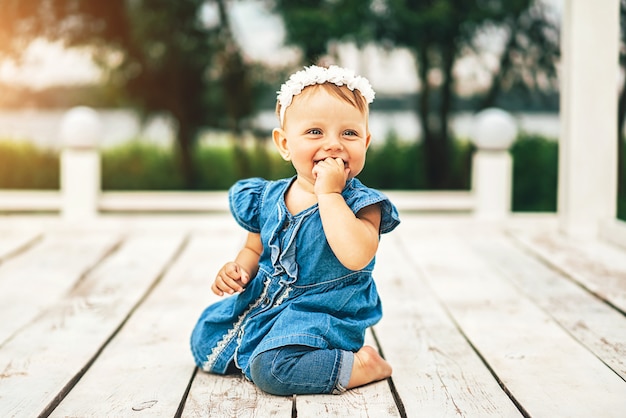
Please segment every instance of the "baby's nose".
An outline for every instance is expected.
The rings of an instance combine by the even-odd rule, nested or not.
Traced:
[[[342,145],[341,140],[337,137],[333,135],[329,135],[326,140],[326,144],[325,144],[327,149],[341,149]]]

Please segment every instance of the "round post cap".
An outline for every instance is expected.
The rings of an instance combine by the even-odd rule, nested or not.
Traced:
[[[71,109],[65,113],[61,121],[60,134],[60,138],[64,147],[75,148],[96,148],[101,140],[102,132],[102,127],[98,113],[94,109],[83,106],[79,106]]]
[[[485,150],[508,150],[515,140],[518,132],[517,123],[511,114],[499,108],[488,108],[478,113],[475,118],[471,140],[478,149]]]

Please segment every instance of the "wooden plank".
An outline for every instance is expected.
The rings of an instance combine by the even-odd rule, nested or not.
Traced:
[[[42,237],[42,233],[35,231],[0,231],[0,264],[1,264],[10,258],[36,244]]]
[[[349,390],[339,395],[298,395],[295,397],[297,417],[336,417],[341,418],[345,417],[356,418],[400,417],[401,416],[390,392],[388,381],[382,381]]]
[[[578,239],[555,233],[547,233],[527,234],[523,232],[517,231],[511,234],[529,250],[541,258],[550,265],[560,270],[600,298],[612,304],[626,315],[626,251],[622,248],[595,239]]]
[[[50,417],[81,416],[124,416],[141,412],[154,416],[174,416],[179,408],[195,368],[189,346],[189,340],[191,329],[205,306],[218,298],[210,290],[211,279],[221,266],[236,253],[240,238],[233,228],[221,228],[214,229],[211,234],[194,237],[156,288],[128,321],[76,386],[53,412]]]
[[[626,249],[626,221],[615,218],[616,219],[606,220],[601,223],[600,232],[599,234],[601,239],[607,241],[607,242],[620,247],[623,249]]]
[[[45,236],[42,242],[27,252],[2,264],[0,268],[0,345],[37,316],[48,306],[53,305],[79,281],[82,276],[100,262],[119,243],[119,236],[109,233],[54,233]]]
[[[240,374],[229,375],[225,376],[211,374],[198,370],[194,377],[182,411],[182,417],[265,417],[269,416],[286,417],[291,417],[294,405],[291,397],[275,396],[263,392]],[[226,260],[232,259],[241,245],[241,234],[231,231],[224,233],[216,233],[212,235],[220,239],[212,239],[211,244],[218,253],[211,259],[212,265],[210,269],[202,269],[204,274],[203,284],[195,286],[189,290],[206,297],[199,298],[203,306],[218,299],[210,290],[210,285],[213,277]],[[195,315],[190,325],[194,324],[199,314],[199,310]],[[226,241],[226,246],[224,240],[237,237],[236,241]],[[189,337],[184,338],[187,343]]]
[[[292,417],[293,403],[292,397],[274,396],[263,392],[240,374],[223,376],[206,373],[199,370],[194,379],[181,416],[185,418],[199,418],[204,417],[208,418],[219,417],[253,418],[276,417]]]
[[[349,390],[340,395],[299,395],[295,397],[295,408],[297,416],[306,417],[327,417],[374,418],[397,417],[401,416],[387,380],[385,380]],[[371,332],[367,331],[365,345],[378,346]]]
[[[375,273],[376,282],[383,301],[384,315],[380,323],[374,327],[385,358],[394,366],[392,379],[408,417],[428,416],[447,417],[465,416],[496,417],[517,417],[522,416],[478,356],[456,327],[425,282],[421,272],[414,263],[420,261],[407,255],[408,248],[401,248],[398,234],[403,230],[412,238],[403,245],[412,246],[416,240],[427,244],[432,233],[424,234],[413,230],[406,219],[398,230],[382,239],[379,248]]]
[[[129,238],[121,248],[85,277],[76,287],[0,348],[0,416],[29,416],[46,415],[62,399],[149,291],[165,270],[181,245],[183,234],[172,234],[165,236],[146,234]]]
[[[626,415],[626,383],[616,374],[557,324],[552,319],[485,263],[453,234],[446,234],[439,231],[423,231],[429,239],[415,240],[415,233],[402,235],[409,256],[418,262],[429,284],[439,299],[444,303],[458,325],[510,394],[529,416],[608,417],[622,417]]]
[[[478,255],[483,257],[486,262],[494,266],[505,277],[513,282],[524,294],[553,318],[564,328],[617,373],[626,381],[626,317],[566,278],[559,272],[549,267],[536,258],[515,247],[509,239],[499,238],[486,239],[472,236],[471,244]]]

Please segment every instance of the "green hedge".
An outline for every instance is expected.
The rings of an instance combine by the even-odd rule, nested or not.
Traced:
[[[176,190],[181,188],[182,180],[170,151],[153,145],[137,141],[131,141],[124,145],[102,151],[102,186],[104,190]]]
[[[41,149],[30,143],[24,141],[14,142],[7,140],[0,140],[0,188],[11,189],[59,189],[59,159],[58,154],[52,151]]]
[[[552,212],[556,211],[557,205],[558,144],[558,142],[535,135],[529,135],[519,138],[510,149],[513,161],[512,206],[515,211],[547,211]]]
[[[102,151],[102,186],[104,190],[184,190],[184,182],[179,170],[175,155],[169,149],[165,149],[139,141],[133,141],[119,147]],[[293,168],[275,152],[269,152],[263,144],[257,144],[251,148],[245,148],[241,146],[198,146],[194,154],[198,185],[200,190],[224,190],[229,188],[237,179],[256,176],[274,179],[293,175]]]
[[[104,190],[182,190],[184,185],[174,155],[169,149],[165,149],[139,141],[130,141],[121,146],[104,150],[102,154],[102,185]],[[199,146],[194,154],[196,160],[199,190],[225,190],[238,179],[254,176],[274,179],[292,176],[294,172],[290,164],[282,160],[271,145],[259,143],[252,147],[207,145]],[[556,211],[558,145],[556,141],[534,135],[521,135],[510,151],[514,160],[513,174],[513,199],[512,206],[514,211]],[[368,186],[380,189],[424,190],[426,184],[422,168],[424,158],[421,145],[414,142],[401,142],[395,135],[391,135],[383,145],[373,145],[368,152],[366,167],[359,177]],[[38,148],[26,142],[13,142],[6,140],[0,142],[0,188],[11,189],[59,189],[59,160],[58,153]],[[452,153],[453,167],[451,175],[456,189],[469,189],[472,146],[466,141],[457,141]],[[618,218],[626,220],[626,196],[620,195],[618,205]]]

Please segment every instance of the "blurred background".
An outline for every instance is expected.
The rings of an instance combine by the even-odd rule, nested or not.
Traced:
[[[518,121],[519,135],[511,150],[513,158],[513,211],[556,211],[559,122],[559,41],[562,0],[118,0],[100,1],[62,0],[0,0],[0,189],[59,189],[59,124],[65,112],[76,105],[96,108],[102,121],[102,189],[107,190],[226,190],[236,179],[252,176],[279,178],[293,175],[292,167],[281,160],[270,143],[271,130],[278,124],[274,111],[276,92],[289,74],[311,64],[347,66],[369,79],[376,92],[370,119],[373,141],[361,180],[374,188],[414,190],[467,190],[470,186],[472,146],[470,140],[473,114],[493,106],[509,111]],[[615,84],[619,100],[619,219],[626,219],[626,182],[623,132],[626,98],[623,79]],[[621,67],[626,66],[624,15],[626,0],[622,0]]]

